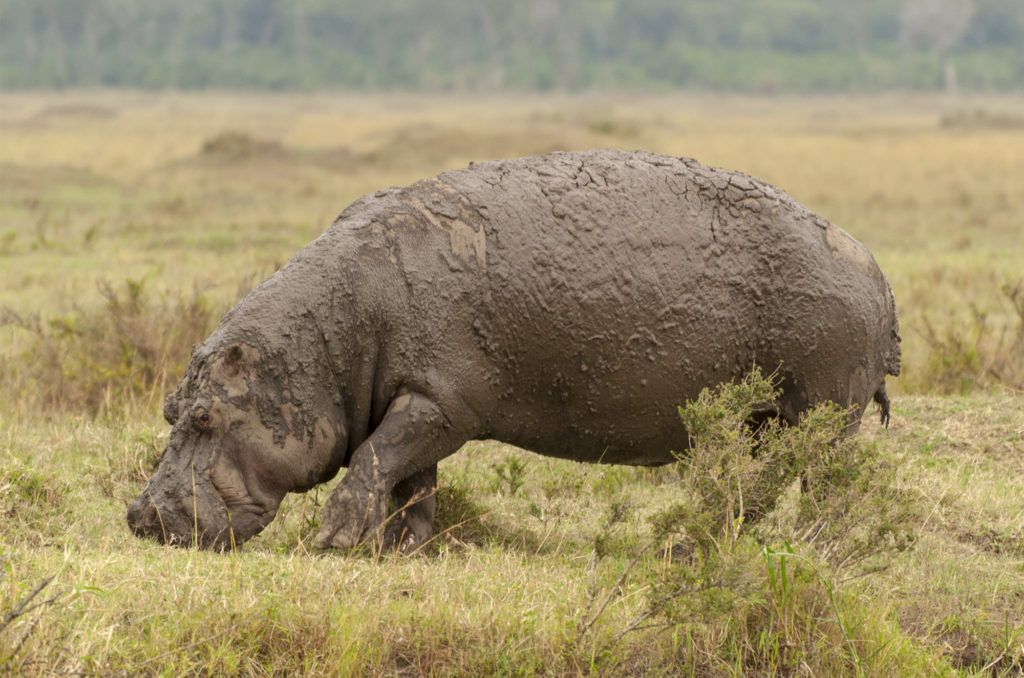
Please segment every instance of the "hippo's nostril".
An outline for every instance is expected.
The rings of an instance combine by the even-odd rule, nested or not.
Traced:
[[[158,507],[151,501],[146,501],[144,505],[139,500],[128,508],[127,517],[129,526],[136,535],[142,537],[151,536],[166,541],[163,525]]]
[[[129,506],[127,513],[127,519],[130,529],[131,527],[134,531],[139,523],[140,512],[135,503]]]
[[[158,512],[155,505],[151,504],[144,510],[142,517],[142,525],[144,529],[151,529],[156,526],[159,520]]]

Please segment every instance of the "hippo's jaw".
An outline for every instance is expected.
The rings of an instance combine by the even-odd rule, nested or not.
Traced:
[[[240,545],[263,530],[273,519],[284,494],[268,493],[256,488],[254,482],[246,483],[241,474],[233,473],[231,464],[225,462],[225,455],[212,453],[209,449],[203,450],[205,457],[201,463],[195,464],[196,457],[201,457],[194,448],[182,456],[180,448],[169,446],[159,467],[142,492],[128,508],[127,519],[130,528],[136,536],[152,538],[163,544],[219,550],[228,550]],[[193,460],[185,463],[182,458]]]
[[[137,537],[154,539],[163,544],[185,547],[197,546],[204,548],[223,548],[225,528],[211,530],[200,528],[194,517],[191,526],[188,522],[188,516],[183,516],[166,506],[162,508],[145,495],[141,495],[130,505],[127,514],[129,527]]]
[[[154,501],[147,488],[128,508],[127,519],[130,528],[139,538],[151,538],[168,545],[200,548],[221,551],[233,549],[262,531],[275,518],[277,507],[266,509],[254,503],[230,507],[213,493],[197,491],[193,498],[179,493],[178,501],[171,503]],[[212,513],[204,508],[212,504],[219,504]]]
[[[253,444],[253,436],[245,434],[199,439],[174,440],[182,437],[172,433],[172,440],[156,472],[127,511],[127,521],[131,530],[139,537],[149,537],[166,544],[222,550],[233,549],[259,533],[273,520],[286,493],[303,487],[289,472],[287,461],[295,456],[291,436],[280,446]]]

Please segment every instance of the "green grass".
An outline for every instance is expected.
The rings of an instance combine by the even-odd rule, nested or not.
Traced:
[[[672,613],[647,617],[655,595],[694,577],[693,562],[672,555],[673,540],[658,540],[649,520],[685,496],[678,471],[585,465],[539,457],[494,443],[473,443],[442,464],[440,537],[420,556],[319,554],[308,550],[327,488],[287,499],[275,523],[236,554],[217,554],[170,548],[132,537],[124,525],[124,512],[166,440],[166,428],[155,420],[126,426],[73,417],[29,424],[5,421],[1,450],[4,576],[0,583],[0,609],[11,610],[48,576],[56,577],[32,602],[45,603],[0,630],[0,648],[17,671],[148,672],[165,675],[197,671],[254,675],[276,671],[355,674],[510,675],[649,672],[654,674],[737,675],[743,668],[780,676],[805,664],[821,675],[968,675],[1015,674],[1024,658],[1024,623],[1019,602],[1024,590],[1021,477],[1021,397],[972,396],[955,398],[913,397],[896,401],[892,429],[866,423],[863,444],[892,465],[891,487],[907,497],[903,512],[914,544],[891,551],[884,568],[834,563],[825,557],[824,538],[793,541],[789,557],[784,543],[743,536],[715,556],[733,578],[713,597],[674,598]],[[788,520],[793,493],[758,529],[769,535]],[[522,486],[510,493],[505,479],[512,458],[521,465]]]
[[[1024,131],[982,124],[951,125],[959,105],[929,98],[761,100],[733,97],[587,98],[233,97],[94,93],[8,96],[0,113],[0,489],[0,673],[443,675],[684,675],[1015,676],[1024,668],[1024,313],[1012,293],[1024,269]],[[714,507],[679,468],[645,469],[578,464],[535,456],[495,442],[473,442],[441,465],[438,536],[420,556],[317,553],[310,546],[330,485],[287,499],[269,529],[235,553],[215,554],[163,547],[131,536],[124,516],[168,439],[158,410],[191,348],[240,295],[283,263],[359,194],[486,158],[594,146],[644,147],[744,170],[773,181],[868,245],[893,283],[904,337],[905,374],[890,382],[894,419],[888,431],[866,416],[857,450],[876,473],[857,473],[815,509],[829,518],[796,531],[806,497],[791,485],[761,521],[713,520],[697,509]],[[103,106],[111,116],[38,115],[68,102]],[[971,101],[970,109],[1020,115],[1020,100]],[[203,152],[204,143],[234,130],[232,154]],[[696,539],[688,515],[715,524],[712,541]]]

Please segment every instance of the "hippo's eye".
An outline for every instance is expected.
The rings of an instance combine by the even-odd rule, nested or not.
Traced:
[[[210,413],[206,410],[201,408],[196,410],[193,416],[193,420],[196,427],[202,430],[209,429],[211,421]]]

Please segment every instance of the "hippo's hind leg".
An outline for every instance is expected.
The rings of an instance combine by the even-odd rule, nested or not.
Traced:
[[[383,539],[389,499],[393,492],[407,501],[428,484],[422,472],[429,472],[432,485],[437,462],[455,452],[469,437],[453,428],[436,403],[421,394],[402,393],[392,401],[382,421],[373,432],[354,452],[345,476],[329,497],[322,511],[321,527],[314,542],[318,548],[348,548],[370,540]],[[416,524],[405,524],[418,539],[425,531],[427,536],[432,522],[433,503],[432,497],[425,506],[422,501],[415,503],[408,518]]]
[[[437,465],[435,464],[397,483],[392,491],[393,513],[389,520],[384,537],[384,548],[397,548],[404,553],[413,553],[428,540],[432,533],[435,509],[435,498],[437,478]]]

